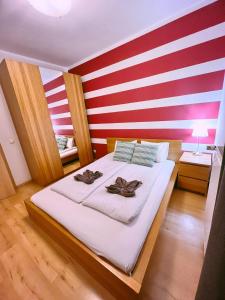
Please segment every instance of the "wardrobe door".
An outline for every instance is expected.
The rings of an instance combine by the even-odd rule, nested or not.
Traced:
[[[0,200],[6,198],[15,194],[16,193],[15,188],[15,184],[9,168],[3,151],[1,145],[0,146]]]
[[[63,170],[52,127],[39,70],[38,66],[11,60],[4,60],[0,66],[0,78],[3,91],[19,138],[32,178],[36,182],[42,185],[46,185],[58,179],[63,176]]]
[[[93,155],[90,137],[87,117],[85,104],[84,99],[82,86],[80,76],[67,73],[63,73],[65,85],[68,101],[71,114],[71,117],[74,129],[74,134],[76,138],[76,144],[77,144],[80,163],[81,166],[87,165],[93,161]]]

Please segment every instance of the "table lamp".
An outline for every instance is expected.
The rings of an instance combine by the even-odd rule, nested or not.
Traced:
[[[199,151],[199,138],[202,137],[207,137],[208,135],[208,131],[206,127],[202,125],[198,125],[200,124],[196,125],[193,129],[192,135],[193,137],[197,137],[197,142],[198,146],[197,147],[197,151],[192,154],[196,155],[199,155],[203,154]]]

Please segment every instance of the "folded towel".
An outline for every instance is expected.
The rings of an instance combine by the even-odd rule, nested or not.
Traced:
[[[88,170],[86,170],[82,173],[84,174],[78,174],[74,176],[74,178],[76,181],[80,181],[85,183],[87,184],[91,184],[97,179],[102,176],[103,176],[103,173],[99,172],[100,171],[95,171],[95,172]]]
[[[135,191],[142,183],[141,181],[135,180],[128,182],[124,179],[120,177],[117,177],[115,184],[108,186],[106,188],[109,193],[117,194],[121,195],[125,197],[131,197],[135,196]]]

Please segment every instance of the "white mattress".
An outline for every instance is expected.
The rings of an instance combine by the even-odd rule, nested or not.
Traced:
[[[103,257],[122,270],[127,273],[131,273],[135,265],[145,240],[150,227],[161,202],[174,167],[174,162],[168,160],[163,163],[163,172],[157,179],[151,190],[148,199],[139,215],[131,223],[127,224],[117,221],[91,208],[78,204],[63,196],[51,190],[51,186],[44,189],[33,196],[31,201],[46,212],[60,223],[66,228],[77,238],[85,244],[98,255]]]

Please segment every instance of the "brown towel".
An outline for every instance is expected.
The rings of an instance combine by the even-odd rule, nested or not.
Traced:
[[[109,193],[112,193],[121,195],[125,197],[131,197],[135,196],[135,191],[142,183],[141,181],[135,180],[128,182],[124,179],[120,177],[117,177],[115,184],[111,185],[107,187],[106,188]]]
[[[84,174],[78,174],[74,176],[74,178],[76,181],[80,181],[85,183],[87,184],[91,184],[97,179],[102,176],[104,175],[101,172],[97,171],[94,172],[89,170],[87,170],[82,173]]]

